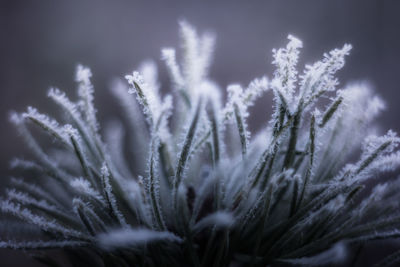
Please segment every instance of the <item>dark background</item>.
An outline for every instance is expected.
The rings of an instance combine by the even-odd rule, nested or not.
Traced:
[[[163,88],[169,89],[165,68],[160,60],[160,47],[178,46],[178,20],[184,18],[197,27],[198,31],[211,30],[217,34],[217,43],[214,63],[211,69],[211,75],[224,89],[231,81],[246,84],[253,78],[265,74],[271,77],[273,70],[271,49],[286,45],[286,36],[290,33],[302,39],[304,45],[301,64],[314,62],[320,58],[324,52],[349,42],[354,48],[343,70],[339,74],[341,85],[358,80],[368,80],[386,101],[388,108],[380,118],[381,128],[390,128],[399,131],[400,63],[400,1],[367,0],[353,1],[345,0],[281,1],[121,1],[92,1],[80,0],[58,1],[8,1],[0,0],[0,190],[11,173],[8,168],[10,158],[27,154],[24,145],[8,121],[8,112],[12,110],[23,111],[27,105],[37,106],[42,111],[54,113],[54,107],[46,97],[46,92],[51,85],[66,91],[71,96],[75,96],[74,72],[77,62],[90,66],[94,75],[93,80],[96,90],[96,104],[102,122],[115,114],[115,101],[109,97],[109,85],[114,77],[121,77],[130,72],[143,60],[149,58],[156,59],[160,69]],[[0,266],[27,266],[27,258],[20,253],[0,250]],[[270,113],[270,95],[261,100],[253,112],[261,115],[253,116],[252,127],[257,128],[260,123],[267,120],[265,113]],[[385,246],[364,254],[359,266],[363,266],[386,252],[390,246]]]

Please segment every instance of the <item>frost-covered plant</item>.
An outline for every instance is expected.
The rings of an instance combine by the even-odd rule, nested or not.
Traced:
[[[17,159],[12,162],[12,167],[24,170],[26,179],[11,179],[12,186],[1,201],[1,212],[13,215],[27,224],[17,224],[7,235],[6,223],[1,227],[4,238],[0,247],[36,251],[40,249],[63,248],[73,265],[112,266],[228,266],[232,264],[262,266],[283,263],[309,265],[337,262],[345,257],[348,246],[376,239],[398,237],[400,224],[398,209],[400,183],[396,181],[379,184],[360,197],[366,180],[399,167],[400,152],[396,150],[400,139],[392,130],[381,136],[372,135],[371,122],[384,107],[382,100],[373,94],[366,84],[353,84],[339,90],[335,73],[343,67],[352,46],[345,45],[324,55],[322,60],[307,66],[301,75],[296,71],[301,41],[289,34],[287,47],[273,50],[275,72],[271,80],[263,77],[254,80],[246,87],[237,84],[228,86],[226,104],[222,102],[221,89],[207,77],[215,38],[209,34],[199,36],[191,25],[181,22],[182,62],[178,64],[174,48],[162,49],[162,56],[171,77],[174,97],[160,94],[156,67],[153,62],[144,62],[138,70],[126,76],[129,88],[122,82],[116,82],[111,90],[126,111],[126,127],[119,121],[114,121],[104,131],[104,141],[96,118],[90,69],[79,65],[77,69],[78,99],[75,103],[58,89],[51,89],[47,95],[63,110],[65,126],[32,107],[22,114],[12,112],[11,119],[35,156],[35,161]],[[265,91],[271,91],[274,97],[273,116],[262,130],[252,138],[246,121],[249,115],[249,108]],[[40,146],[29,124],[37,125],[54,139],[54,148]],[[56,261],[45,254],[31,253],[35,258],[53,267]],[[360,146],[362,151],[359,160],[352,163],[345,162]],[[326,107],[316,104],[323,97],[329,101]]]

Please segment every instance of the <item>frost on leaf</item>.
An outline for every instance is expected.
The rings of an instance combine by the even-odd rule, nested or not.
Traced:
[[[94,101],[94,90],[90,80],[92,74],[90,69],[78,64],[76,74],[76,80],[78,83],[78,94],[80,98],[80,105],[83,112],[85,116],[86,121],[90,126],[93,132],[93,134],[97,133],[99,126],[96,117],[96,112],[93,101]]]
[[[126,229],[122,230],[115,230],[108,233],[99,235],[97,238],[100,246],[108,250],[126,247],[135,246],[140,246],[148,244],[154,242],[158,242],[162,241],[167,242],[182,242],[182,239],[170,232],[159,232],[146,229]]]
[[[288,106],[289,110],[294,111],[293,101],[297,79],[297,72],[296,67],[298,60],[299,53],[299,49],[302,48],[302,42],[294,36],[290,35],[288,36],[289,42],[286,47],[287,48],[273,49],[273,55],[274,59],[272,63],[276,66],[276,70],[274,74],[274,77],[271,83],[271,86],[275,93],[281,95],[276,98],[278,99],[282,98],[281,101],[286,101]]]

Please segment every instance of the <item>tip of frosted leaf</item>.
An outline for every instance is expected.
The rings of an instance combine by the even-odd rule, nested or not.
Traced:
[[[57,88],[51,87],[48,91],[48,92],[47,96],[49,97],[61,95],[64,93],[62,92]]]
[[[135,71],[131,74],[133,75],[125,75],[125,79],[127,80],[129,84],[134,85],[134,83],[136,83],[140,85],[144,83],[144,80],[142,76],[138,71]]]
[[[75,78],[77,82],[88,82],[92,76],[92,74],[91,70],[87,67],[84,66],[80,64],[78,64],[76,70],[76,74]]]
[[[336,53],[336,55],[344,57],[345,56],[349,55],[351,50],[352,50],[352,45],[350,44],[344,44],[342,48],[343,49],[336,49],[332,51],[337,51],[335,52],[337,53],[333,52],[333,54],[332,53],[330,54],[335,55]]]
[[[69,124],[67,124],[63,126],[63,131],[70,136],[76,136],[78,135],[78,131],[71,125]]]
[[[118,230],[113,230],[107,233],[99,234],[97,238],[99,245],[105,249],[110,250],[121,247],[126,247],[138,245],[143,245],[149,243],[160,241],[165,241],[182,243],[182,239],[170,232],[159,232],[146,229],[116,229]]]
[[[171,48],[163,48],[161,51],[162,58],[163,60],[173,57],[175,57],[175,49]]]
[[[237,84],[232,84],[228,85],[227,89],[228,93],[233,95],[240,94],[242,93],[243,89],[241,85]]]
[[[21,115],[14,111],[10,111],[9,114],[9,120],[11,123],[18,124],[23,120]]]
[[[85,178],[79,177],[81,178],[77,178],[71,181],[70,182],[70,186],[74,188],[80,192],[84,193],[91,194],[90,192],[92,191],[91,185],[89,181],[84,179]]]
[[[101,166],[101,171],[102,175],[107,177],[111,174],[109,174],[109,170],[106,164],[107,163],[103,163],[102,168]]]
[[[124,77],[128,82],[129,84],[133,83],[133,75],[125,75],[125,77]]]
[[[289,34],[287,38],[288,38],[289,42],[288,46],[295,48],[302,48],[303,46],[303,44],[301,40],[294,36],[290,34]]]
[[[190,24],[187,20],[183,19],[182,19],[178,21],[179,27],[180,25],[181,30],[186,30],[195,31],[195,30],[194,26]]]
[[[353,48],[351,44],[344,44],[343,49],[344,51],[351,52],[349,51]]]

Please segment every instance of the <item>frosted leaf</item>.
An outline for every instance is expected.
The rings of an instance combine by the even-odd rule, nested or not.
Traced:
[[[85,140],[91,148],[92,152],[98,151],[98,144],[99,139],[96,133],[93,134],[93,128],[89,130],[88,124],[82,119],[82,115],[79,110],[77,104],[73,103],[66,97],[65,93],[53,88],[48,91],[48,96],[52,99],[59,105],[60,105],[67,116],[70,120],[71,123],[73,123],[82,135]]]
[[[148,198],[152,208],[154,218],[156,223],[154,223],[155,227],[159,229],[166,229],[165,225],[162,210],[160,204],[160,176],[158,173],[159,158],[158,154],[160,144],[159,140],[156,135],[151,139],[150,151],[150,155],[148,165],[148,176],[146,180],[146,185],[148,194]]]
[[[64,108],[75,121],[79,122],[83,125],[85,124],[84,123],[81,118],[81,115],[76,104],[70,101],[65,94],[65,93],[56,88],[51,88],[48,93],[48,97],[52,99],[58,104]]]
[[[386,194],[388,193],[390,184],[386,183],[382,183],[384,184],[379,184],[374,187],[369,195],[364,199],[362,201],[356,209],[354,209],[352,213],[354,214],[360,218],[367,214],[370,209],[371,208],[378,203],[384,199]]]
[[[130,85],[134,85],[136,83],[140,86],[145,86],[143,78],[140,74],[139,72],[135,71],[131,74],[133,75],[125,75],[125,78]],[[129,93],[134,94],[132,93],[136,93],[135,88],[135,87],[129,89]]]
[[[350,122],[351,119],[356,120],[360,120],[365,125],[372,121],[385,107],[385,103],[381,98],[377,96],[372,94],[371,86],[367,83],[352,83],[343,90],[339,91],[338,93],[343,99],[344,108],[347,115],[344,119],[349,120],[348,124],[356,122]]]
[[[136,94],[136,98],[141,106],[143,107],[143,113],[145,114],[147,122],[152,126],[155,122],[157,115],[153,112],[159,113],[157,105],[158,104],[153,102],[156,101],[154,94],[145,82],[142,76],[138,71],[134,71],[131,75],[126,75],[125,78],[131,86],[128,91],[131,94]],[[146,95],[150,93],[150,96]]]
[[[106,228],[106,227],[103,221],[97,214],[93,209],[90,204],[90,201],[89,203],[85,202],[79,198],[74,198],[72,201],[73,209],[75,213],[80,219],[83,225],[88,231],[91,235],[95,235],[98,232],[104,232]]]
[[[203,102],[201,98],[197,105],[193,111],[190,120],[188,120],[188,124],[185,130],[184,135],[184,139],[181,146],[178,158],[175,174],[174,188],[175,194],[181,181],[185,175],[185,172],[187,167],[187,163],[189,162],[194,141],[196,137],[201,119],[203,111]]]
[[[224,120],[228,121],[233,118],[234,110],[234,104],[238,105],[238,106],[243,117],[246,118],[248,117],[248,107],[253,105],[255,100],[262,95],[263,92],[267,91],[269,87],[269,83],[267,77],[258,78],[253,80],[245,90],[238,84],[232,84],[227,87],[228,99],[227,103],[223,111],[223,115]]]
[[[326,166],[337,166],[344,163],[344,158],[340,157],[345,153],[350,153],[360,146],[366,136],[372,134],[374,128],[370,124],[385,107],[384,103],[378,96],[374,95],[369,84],[364,82],[362,83],[354,83],[350,84],[343,89],[338,91],[335,100],[342,99],[340,104],[332,116],[317,136],[318,143],[320,144],[320,151],[327,156],[320,163],[316,163],[320,166],[318,172],[320,172],[319,177],[323,177],[327,170]],[[329,158],[343,158],[337,162],[328,160]],[[322,124],[322,116],[318,124],[321,128]],[[318,154],[316,159],[321,160]],[[356,166],[353,166],[353,171],[356,170]],[[326,140],[332,140],[327,143]],[[347,170],[351,172],[352,170]]]
[[[371,135],[366,138],[365,139],[362,144],[362,151],[361,158],[357,164],[347,164],[336,178],[342,179],[350,177],[351,178],[355,178],[360,181],[370,177],[373,172],[381,172],[385,170],[391,170],[391,168],[396,168],[399,164],[398,154],[392,153],[398,146],[400,142],[400,139],[394,131],[389,130],[387,134],[383,136],[379,136]]]
[[[68,134],[69,136],[73,136],[77,138],[77,139],[79,138],[79,134],[77,130],[71,125],[69,124],[65,124],[67,125],[64,125],[63,129],[67,135]]]
[[[345,56],[349,55],[350,51],[353,47],[349,44],[345,44],[342,49],[335,49],[329,52],[329,54],[324,54],[324,58],[323,62],[327,65],[325,67],[327,72],[331,74],[335,73],[335,72],[343,67],[345,63],[345,59],[344,61]]]
[[[80,98],[81,102],[80,104],[84,114],[86,120],[90,126],[94,134],[98,132],[99,126],[96,117],[96,110],[94,107],[94,98],[93,96],[94,92],[93,87],[90,81],[90,79],[92,76],[90,69],[78,64],[76,74],[76,80],[79,84],[78,89],[78,94]]]
[[[63,128],[64,131],[69,137],[73,146],[76,156],[79,161],[82,168],[83,174],[85,177],[91,179],[91,182],[93,185],[97,183],[94,179],[90,170],[90,161],[87,156],[89,151],[87,151],[85,146],[83,144],[82,139],[77,129],[75,129],[72,125],[66,124]]]
[[[70,141],[69,143],[68,137],[62,130],[62,129],[58,123],[58,122],[53,119],[52,119],[45,115],[40,113],[36,109],[32,107],[28,107],[28,109],[26,113],[22,113],[22,117],[25,119],[28,119],[37,124],[52,135],[68,146],[70,146]]]
[[[31,161],[15,158],[10,163],[10,168],[14,169],[15,168],[19,168],[29,170],[42,170],[42,167],[38,164],[33,161]]]
[[[253,79],[245,90],[244,90],[242,98],[243,98],[243,103],[247,105],[247,106],[251,106],[253,105],[255,100],[259,97],[266,91],[269,89],[269,82],[267,76],[262,76],[264,77]]]
[[[181,238],[170,232],[164,231],[162,232],[145,229],[126,229],[122,230],[113,230],[107,233],[97,235],[98,244],[104,249],[109,250],[120,248],[135,246],[139,246],[144,245],[155,242],[175,242],[180,243],[183,241]]]
[[[294,259],[283,259],[279,261],[297,265],[315,266],[319,266],[328,264],[333,263],[338,263],[342,262],[346,259],[347,255],[347,251],[345,246],[342,242],[336,244],[331,248],[323,252],[313,256]]]
[[[335,49],[328,53],[325,53],[323,60],[317,62],[312,65],[306,65],[305,73],[301,76],[300,89],[300,93],[298,98],[298,102],[303,101],[307,103],[314,100],[313,96],[314,97],[324,91],[330,91],[334,90],[337,84],[337,80],[333,76],[337,71],[343,67],[345,62],[345,58],[350,52],[352,45],[346,44],[340,49]]]
[[[389,130],[386,135],[382,136],[378,136],[372,135],[367,137],[364,141],[362,146],[363,156],[361,157],[365,157],[368,155],[372,153],[384,144],[389,143],[387,147],[386,146],[382,152],[386,153],[390,153],[399,145],[400,141],[400,139],[394,131],[390,130]]]
[[[177,63],[176,60],[175,50],[172,48],[164,48],[166,49],[162,49],[162,58],[165,62],[167,66],[171,79],[174,85],[177,90],[182,90],[184,86],[184,81],[181,72],[180,68]]]
[[[136,98],[143,107],[143,111],[151,128],[152,134],[157,134],[163,142],[167,143],[170,137],[168,126],[168,119],[172,113],[172,98],[169,94],[162,100],[158,91],[157,72],[155,64],[151,62],[144,62],[141,67],[144,76],[134,71],[132,75],[127,75],[126,78],[131,86],[130,90],[136,93]]]
[[[303,47],[303,44],[301,40],[297,38],[292,35],[289,34],[288,37],[287,37],[290,42],[288,43],[287,47],[287,51],[290,51],[298,49]]]
[[[201,73],[202,72],[199,60],[199,39],[196,31],[194,27],[185,21],[180,21],[180,33],[182,41],[182,47],[184,52],[183,63],[183,74],[185,78],[185,85],[192,87],[187,89],[191,91],[191,95],[194,89],[193,87],[200,83]]]
[[[167,122],[168,118],[171,114],[172,104],[172,98],[169,96],[165,97],[163,101],[161,99],[158,92],[158,87],[154,88],[154,86],[158,86],[154,80],[154,77],[149,80],[153,80],[153,87],[150,87],[145,81],[143,77],[140,73],[135,71],[132,75],[127,75],[125,76],[129,84],[131,85],[130,92],[136,94],[138,102],[142,105],[143,111],[146,116],[147,121],[152,129],[153,133],[159,133],[163,140],[168,139],[169,133]],[[155,75],[155,71],[151,65],[147,65],[147,76],[154,76]],[[149,73],[153,73],[152,75]]]
[[[235,118],[238,129],[241,143],[242,147],[242,155],[245,155],[247,152],[247,147],[249,146],[250,134],[247,123],[247,117],[249,116],[248,107],[253,105],[255,99],[260,96],[262,92],[266,91],[268,88],[268,82],[266,78],[264,78],[253,80],[247,88],[244,91],[241,86],[236,84],[232,85],[229,85],[227,89],[228,93],[228,100],[226,105],[222,112],[222,117],[225,122],[230,122]]]
[[[180,32],[183,55],[183,61],[180,68],[176,61],[175,50],[171,49],[162,49],[162,57],[166,64],[173,82],[176,88],[181,91],[186,102],[195,102],[195,99],[198,97],[199,93],[198,89],[205,80],[207,80],[207,73],[211,61],[215,38],[214,35],[207,33],[201,36],[198,35],[194,27],[185,21],[180,21]]]
[[[134,135],[141,130],[143,131],[140,133],[144,135],[145,125],[142,118],[138,104],[134,97],[129,94],[127,85],[123,81],[118,79],[113,82],[111,87],[111,91],[115,97],[119,100],[120,105],[124,108],[125,114],[132,129],[137,129],[134,131]],[[144,138],[148,136],[141,137]]]
[[[118,206],[116,198],[113,192],[112,186],[110,182],[110,173],[106,163],[103,163],[103,165],[101,168],[101,173],[103,181],[103,186],[104,188],[107,201],[109,202],[110,208],[117,218],[119,222],[123,227],[127,227],[128,225],[123,214],[119,209]]]
[[[243,104],[241,97],[243,93],[243,90],[241,86],[237,84],[232,84],[234,85],[229,85],[227,88],[228,97],[228,101],[223,112],[223,116],[224,120],[229,121],[233,118],[234,112],[234,103],[238,103],[242,109],[242,112],[245,107]]]
[[[70,248],[83,247],[88,245],[88,242],[80,241],[63,240],[61,241],[24,241],[20,242],[12,240],[8,241],[0,241],[0,248],[21,249],[25,250],[28,249],[43,249],[64,248]]]
[[[30,223],[39,227],[43,230],[61,234],[67,237],[71,237],[82,238],[86,236],[84,234],[75,230],[64,227],[54,220],[50,220],[46,218],[32,213],[29,209],[21,207],[21,204],[16,204],[6,200],[0,202],[0,208],[3,212],[11,214]]]
[[[44,199],[37,199],[30,195],[26,193],[12,189],[8,189],[7,192],[8,200],[13,201],[17,203],[31,208],[36,211],[38,211],[43,214],[47,217],[53,217],[65,222],[75,222],[74,218],[71,218],[65,209],[60,206],[56,206]]]
[[[271,83],[272,88],[276,91],[280,92],[287,102],[289,109],[293,110],[292,104],[297,78],[297,72],[296,67],[298,60],[299,53],[299,49],[302,48],[302,42],[298,39],[290,35],[288,36],[289,42],[286,47],[287,48],[273,49],[273,55],[274,59],[272,63],[276,66],[276,70],[274,74],[274,78]]]
[[[128,93],[128,87],[124,81],[120,80],[115,80],[112,84],[111,91],[122,107],[128,124],[127,130],[129,130],[129,136],[127,133],[130,143],[129,150],[131,154],[136,155],[145,155],[147,151],[147,144],[149,139],[145,121],[139,105],[134,96]],[[145,157],[139,157],[139,156],[132,159],[137,167],[137,171],[135,174],[139,173],[144,170],[145,164]]]
[[[51,193],[46,191],[42,188],[34,184],[28,183],[21,179],[13,178],[11,178],[11,181],[12,185],[40,199],[46,200],[49,202],[54,204],[58,206],[58,202]]]
[[[202,74],[203,76],[203,80],[207,75],[208,70],[211,63],[214,50],[215,42],[215,35],[207,32],[200,37],[199,57],[200,63],[199,63],[203,72]]]
[[[7,195],[9,199],[9,200],[13,200],[17,201],[22,204],[27,205],[31,205],[56,213],[63,213],[58,209],[60,208],[53,205],[42,199],[38,200],[30,196],[26,193],[19,191],[14,190],[16,189],[8,189],[7,191]]]
[[[378,170],[380,172],[385,172],[394,171],[400,168],[400,151],[397,151],[397,152],[389,154],[389,155],[382,156],[375,160],[372,164],[371,168],[374,169]]]
[[[48,156],[42,149],[35,139],[26,127],[25,122],[21,115],[17,113],[13,112],[10,115],[10,121],[16,125],[18,131],[24,139],[25,142],[30,149],[34,154],[37,159],[44,167],[50,169],[54,174],[54,178],[58,179],[62,181],[68,180],[71,177],[63,169],[59,169],[57,164],[51,159]]]
[[[76,80],[77,82],[81,82],[86,84],[90,84],[90,79],[92,76],[91,70],[88,68],[81,65],[79,65],[77,66],[76,75]]]
[[[94,198],[104,203],[104,199],[103,198],[98,191],[94,190],[89,181],[81,177],[75,179],[70,182],[70,186],[80,193]]]

